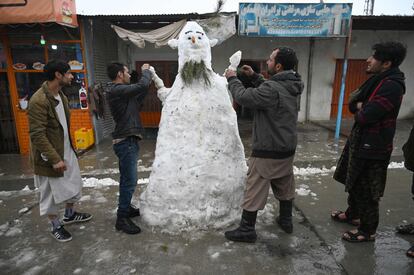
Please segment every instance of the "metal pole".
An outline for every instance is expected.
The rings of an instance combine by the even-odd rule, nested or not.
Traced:
[[[340,92],[340,96],[338,102],[338,108],[336,124],[335,135],[335,139],[338,140],[339,138],[341,124],[342,116],[342,112],[344,99],[346,80],[348,61],[348,54],[351,40],[352,28],[352,17],[351,17],[349,29],[349,34],[346,40],[346,42],[344,52],[344,59],[342,71],[341,87]]]
[[[308,67],[308,72],[306,89],[307,89],[306,99],[305,114],[305,121],[308,122],[310,117],[311,95],[312,75],[314,50],[315,40],[312,36],[310,39],[309,49],[310,48],[309,52]]]

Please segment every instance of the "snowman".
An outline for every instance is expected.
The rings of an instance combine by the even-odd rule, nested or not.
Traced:
[[[213,71],[211,67],[211,49],[218,40],[209,40],[201,26],[194,22],[187,22],[177,39],[170,40],[167,44],[174,49],[178,48],[179,62],[179,71],[172,88],[166,88],[153,69],[154,82],[158,90],[158,96],[163,104],[154,160],[148,186],[141,196],[141,210],[144,221],[151,226],[158,227],[164,232],[175,233],[222,228],[238,220],[239,216],[247,168],[245,160],[244,149],[239,135],[236,114],[232,106],[227,87],[227,80]]]

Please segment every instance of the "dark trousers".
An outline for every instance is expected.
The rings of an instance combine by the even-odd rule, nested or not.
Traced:
[[[117,214],[120,217],[127,217],[129,213],[129,208],[133,194],[136,188],[137,182],[137,164],[139,149],[138,137],[131,136],[120,142],[113,145],[113,149],[119,160],[119,170],[120,174],[119,191],[119,200]]]
[[[369,185],[365,185],[359,184],[349,192],[348,201],[349,206],[347,210],[352,213],[351,215],[352,219],[356,219],[360,218],[360,223],[359,230],[370,235],[375,234],[379,223],[379,199],[373,199],[370,193]]]

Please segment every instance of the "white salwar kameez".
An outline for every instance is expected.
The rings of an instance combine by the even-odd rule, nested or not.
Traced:
[[[58,215],[58,209],[57,204],[64,202],[72,203],[78,200],[81,196],[81,191],[83,183],[80,173],[78,161],[70,143],[68,127],[65,113],[62,101],[60,95],[59,95],[54,97],[60,102],[55,108],[57,114],[64,131],[64,161],[67,169],[64,173],[64,177],[51,177],[35,175],[34,178],[34,183],[37,188],[39,188],[40,194],[39,202],[40,208],[40,215]]]

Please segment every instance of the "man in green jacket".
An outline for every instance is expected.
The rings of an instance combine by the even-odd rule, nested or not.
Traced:
[[[40,215],[47,215],[52,227],[51,234],[57,241],[64,242],[72,240],[71,234],[62,225],[67,224],[88,221],[93,217],[89,214],[76,212],[73,207],[74,203],[79,200],[83,183],[76,155],[72,146],[70,136],[70,125],[69,121],[70,115],[67,97],[61,91],[62,87],[70,85],[73,78],[68,64],[62,61],[50,61],[44,68],[47,79],[31,98],[29,102],[28,113],[31,150],[31,160],[34,170],[34,184],[39,190],[39,201]],[[58,206],[61,202],[66,204],[64,217],[61,223],[58,217]]]

